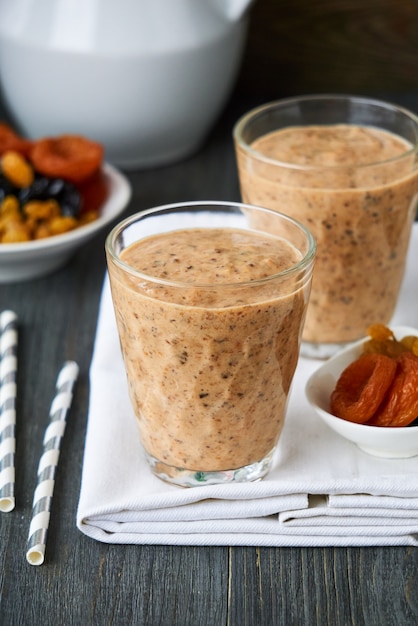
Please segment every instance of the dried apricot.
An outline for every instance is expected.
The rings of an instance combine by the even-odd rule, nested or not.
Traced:
[[[27,156],[32,146],[32,142],[21,137],[11,128],[5,123],[0,123],[0,156],[9,150],[13,150],[18,152],[23,155]]]
[[[372,418],[385,396],[394,379],[396,370],[396,362],[391,358],[381,354],[364,354],[345,368],[341,374],[331,395],[330,402],[331,411],[334,415],[353,422],[364,424]]]
[[[81,204],[81,213],[92,211],[98,211],[103,205],[109,193],[109,186],[107,178],[104,172],[100,169],[86,180],[77,185],[78,191],[80,192],[82,201]]]
[[[396,361],[396,373],[393,381],[382,404],[369,424],[379,426],[401,427],[407,426],[415,420],[418,416],[418,357],[409,352],[405,352],[398,357]]]
[[[60,135],[62,136],[41,139],[35,142],[30,153],[30,158],[37,172],[50,177],[60,178],[75,183],[79,183],[85,180],[94,174],[101,166],[103,159],[104,150],[102,145],[79,135]]]

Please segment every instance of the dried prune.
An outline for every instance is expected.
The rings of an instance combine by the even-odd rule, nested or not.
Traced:
[[[379,426],[402,427],[407,426],[413,422],[418,416],[418,357],[409,352],[405,352],[396,359],[396,371],[394,379],[389,389],[383,402],[372,419],[368,424]]]
[[[61,208],[61,214],[65,216],[76,217],[79,215],[82,201],[80,192],[74,184],[59,178],[51,178],[44,176],[36,176],[32,185],[23,189],[19,190],[18,197],[22,205],[35,200],[43,201],[53,199],[57,201]]]
[[[60,204],[61,208],[61,212],[63,216],[73,217],[77,217],[80,212],[82,202],[82,198],[80,193],[78,189],[71,183],[65,181],[63,187],[58,195],[56,196]]]
[[[0,201],[5,197],[9,195],[14,195],[16,190],[16,189],[12,182],[6,178],[3,174],[0,173]]]
[[[17,196],[21,204],[25,203],[32,200],[44,200],[48,198],[48,191],[49,179],[47,177],[35,175],[34,181],[31,185],[18,190]]]
[[[85,180],[94,174],[101,166],[103,159],[104,150],[102,145],[79,135],[60,135],[62,136],[41,139],[35,142],[30,152],[30,158],[37,172],[49,177],[60,178],[75,183],[79,183]]]
[[[385,396],[394,379],[396,370],[396,364],[394,360],[382,354],[363,354],[356,360],[346,367],[339,378],[330,399],[330,407],[333,414],[349,421],[364,424],[372,418]]]

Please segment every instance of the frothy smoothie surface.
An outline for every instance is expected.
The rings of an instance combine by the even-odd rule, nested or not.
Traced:
[[[392,159],[407,152],[412,146],[400,137],[376,128],[341,124],[326,126],[290,127],[266,135],[255,141],[251,146],[266,156],[285,163],[314,167],[351,166],[367,165]]]
[[[145,274],[189,284],[175,288],[132,277],[110,265],[111,287],[129,384],[131,399],[138,421],[142,442],[149,455],[169,466],[200,471],[212,471],[239,468],[263,459],[276,445],[282,428],[289,389],[298,358],[300,329],[308,296],[305,280],[265,279],[293,266],[301,260],[301,253],[284,240],[246,230],[209,228],[184,230],[156,235],[133,244],[122,253],[122,260]]]
[[[343,124],[340,125],[292,127],[284,128],[258,138],[251,146],[260,154],[249,153],[237,144],[237,158],[242,199],[247,203],[262,206],[285,213],[305,224],[316,238],[317,254],[303,338],[312,343],[342,343],[356,340],[364,336],[369,325],[376,322],[389,323],[395,308],[404,272],[406,255],[417,204],[417,172],[413,147],[400,136],[376,128]]]
[[[122,252],[121,259],[134,269],[154,278],[183,283],[202,285],[221,285],[250,282],[263,279],[289,269],[301,260],[301,253],[287,242],[265,234],[257,234],[252,231],[227,228],[198,228],[176,231],[149,237],[131,246]]]

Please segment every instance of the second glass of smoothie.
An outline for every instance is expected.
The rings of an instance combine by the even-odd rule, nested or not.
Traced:
[[[211,202],[171,205],[145,211],[130,217],[116,226],[106,240],[106,251],[113,302],[127,375],[130,397],[139,428],[141,442],[152,471],[162,479],[184,486],[257,480],[268,472],[283,427],[288,397],[299,354],[301,336],[309,295],[316,248],[313,237],[303,225],[274,211],[236,203]],[[261,217],[274,225],[274,234],[264,232]]]
[[[388,325],[394,312],[403,277],[412,224],[416,214],[418,186],[417,166],[418,124],[416,115],[395,105],[366,98],[332,95],[319,95],[287,99],[264,105],[247,113],[235,125],[234,136],[242,200],[288,214],[306,225],[317,241],[317,256],[301,351],[304,356],[323,358],[330,356],[345,344],[363,337],[369,325],[378,322]],[[275,232],[272,223],[269,232]]]

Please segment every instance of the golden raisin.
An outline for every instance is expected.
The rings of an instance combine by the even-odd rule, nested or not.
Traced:
[[[369,326],[367,330],[367,334],[373,339],[380,341],[385,341],[389,339],[394,339],[394,334],[392,330],[386,326],[382,324],[377,323]]]
[[[9,216],[19,216],[21,215],[19,202],[16,196],[10,195],[6,195],[0,205],[0,213],[1,217],[6,218]]]
[[[8,151],[3,156],[1,160],[1,165],[2,171],[6,178],[10,181],[17,187],[21,188],[28,187],[33,183],[34,177],[34,172],[32,167],[20,153],[15,151]]]
[[[380,341],[373,339],[370,340],[365,342],[363,346],[363,352],[368,353],[375,353],[382,354],[391,358],[395,358],[408,349],[401,343],[395,340]]]
[[[401,339],[400,343],[409,351],[418,356],[418,337],[414,336],[406,336]]]
[[[53,199],[49,199],[47,200],[32,200],[27,202],[23,207],[23,211],[25,215],[29,218],[36,220],[43,220],[58,216],[62,213],[59,205],[57,201]]]
[[[330,402],[330,407],[333,414],[346,420],[358,423],[366,423],[372,418],[382,401],[394,378],[396,370],[396,361],[382,354],[364,354],[346,367],[341,374],[331,395]]]
[[[48,221],[48,226],[52,235],[61,234],[72,230],[76,228],[78,224],[77,220],[75,218],[68,216],[57,216]]]
[[[383,354],[392,358],[396,358],[405,351],[412,351],[411,348],[412,344],[402,340],[401,341],[397,340],[392,330],[386,326],[381,324],[374,324],[368,328],[368,332],[370,339],[366,340],[363,345],[363,352],[368,353],[376,353]]]
[[[47,223],[41,222],[35,226],[33,232],[33,238],[36,239],[41,239],[50,237],[52,234],[49,227]]]
[[[15,211],[10,207],[5,214],[1,213],[0,216],[0,229],[3,234],[8,230],[15,228],[14,224],[22,224],[24,220],[20,212],[21,211]]]
[[[16,243],[30,241],[31,239],[31,234],[28,228],[23,222],[15,222],[9,222],[3,234],[2,239],[2,243]]]

